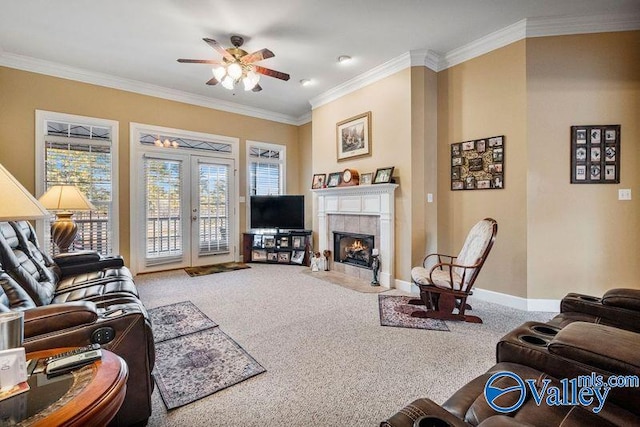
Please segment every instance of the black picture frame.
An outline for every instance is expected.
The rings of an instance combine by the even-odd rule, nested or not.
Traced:
[[[324,174],[315,174],[313,175],[312,184],[312,189],[319,189],[324,188],[326,181],[326,174],[322,173]]]
[[[615,125],[581,125],[571,126],[570,162],[570,184],[620,184],[621,125]]]
[[[390,167],[378,168],[375,173],[373,181],[373,184],[380,184],[389,183],[393,182],[393,177],[392,177],[395,166]]]
[[[451,144],[451,191],[472,190],[481,190],[500,189],[504,188],[505,141],[504,134],[491,137],[464,141]]]
[[[342,172],[333,172],[335,173],[330,173],[327,180],[327,187],[330,188],[337,187],[340,183]]]

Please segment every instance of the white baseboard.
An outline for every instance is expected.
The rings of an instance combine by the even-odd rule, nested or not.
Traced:
[[[473,288],[473,297],[477,299],[494,303],[521,310],[528,311],[555,312],[559,312],[560,306],[560,300],[550,299],[529,299],[515,296],[494,291],[477,288]],[[419,289],[411,283],[403,280],[395,279],[395,289],[417,295],[419,295]]]

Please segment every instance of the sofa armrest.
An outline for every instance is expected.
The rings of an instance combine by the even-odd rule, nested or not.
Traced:
[[[60,304],[53,304],[29,309],[24,312],[24,337],[28,338],[51,333],[61,330],[87,325],[94,324],[98,319],[98,314],[97,309],[94,303],[86,301],[79,301]]]
[[[603,295],[602,302],[605,306],[617,307],[640,312],[640,289],[615,288],[608,291]]]
[[[63,277],[72,275],[76,275],[94,271],[98,271],[109,268],[120,268],[124,266],[124,262],[122,256],[102,256],[94,251],[77,251],[58,255],[54,257],[54,261],[59,269]]]
[[[634,330],[640,330],[640,310],[630,309],[638,302],[632,301],[627,292],[613,292],[621,290],[613,290],[606,293],[604,298],[600,298],[574,293],[567,294],[562,300],[560,310],[561,313],[582,313],[593,316],[596,318],[606,319],[603,321],[596,319],[592,321],[599,323],[603,323],[625,329]]]
[[[605,371],[617,374],[623,374],[640,375],[640,362],[637,356],[640,352],[640,334],[633,332],[604,325],[581,322],[574,322],[561,329],[548,345],[549,352],[586,365],[601,369]]]
[[[470,427],[471,425],[452,414],[428,398],[422,398],[416,400],[385,421],[381,422],[380,427],[412,427],[415,425],[433,426],[438,425],[444,425],[452,427]],[[431,418],[431,420],[423,420],[423,424],[413,424],[421,418]]]

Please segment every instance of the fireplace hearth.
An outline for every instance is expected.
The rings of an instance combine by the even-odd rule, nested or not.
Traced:
[[[364,268],[371,269],[373,259],[371,255],[375,244],[375,237],[372,235],[343,232],[337,232],[333,231],[334,253],[334,261],[339,263],[348,264]]]

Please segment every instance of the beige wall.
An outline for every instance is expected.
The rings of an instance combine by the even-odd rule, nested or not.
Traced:
[[[527,40],[528,145],[528,297],[533,298],[560,298],[569,290],[599,295],[613,287],[640,288],[640,264],[637,259],[640,239],[640,59],[640,31],[630,32],[536,38]],[[570,184],[570,126],[594,124],[621,124],[621,184],[602,184],[582,185]],[[632,188],[633,201],[617,201],[617,193],[619,188]]]
[[[312,149],[313,173],[328,173],[341,171],[347,168],[354,168],[361,173],[374,172],[377,168],[395,166],[394,176],[399,186],[396,191],[395,212],[396,216],[395,231],[395,277],[408,281],[412,262],[411,247],[412,210],[411,201],[412,188],[411,175],[412,171],[411,152],[412,137],[411,128],[411,70],[407,68],[386,78],[351,93],[313,110],[312,114],[313,130],[313,145]],[[367,111],[372,111],[372,155],[341,162],[337,160],[336,123]],[[314,217],[314,228],[317,232],[317,221]]]
[[[294,126],[142,95],[8,68],[0,67],[0,162],[30,191],[35,191],[35,110],[38,109],[115,120],[119,122],[120,216],[120,251],[128,260],[129,254],[129,122],[135,122],[240,138],[239,181],[241,197],[246,194],[246,139],[287,145],[287,191],[296,195],[300,190],[298,160],[298,127]],[[245,206],[240,204],[240,228],[245,228]]]
[[[476,287],[523,297],[527,296],[527,227],[526,196],[527,150],[525,41],[520,41],[463,63],[438,73],[438,241],[439,251],[446,253],[457,253],[460,249],[468,231],[480,219],[491,217],[497,220],[499,227],[496,243],[476,283]],[[505,189],[497,190],[450,191],[450,144],[463,141],[487,137],[505,134]]]
[[[313,195],[310,190],[311,188],[313,172],[312,157],[312,122],[299,126],[298,160],[299,166],[299,193],[305,195],[305,228],[311,231],[313,223]]]

